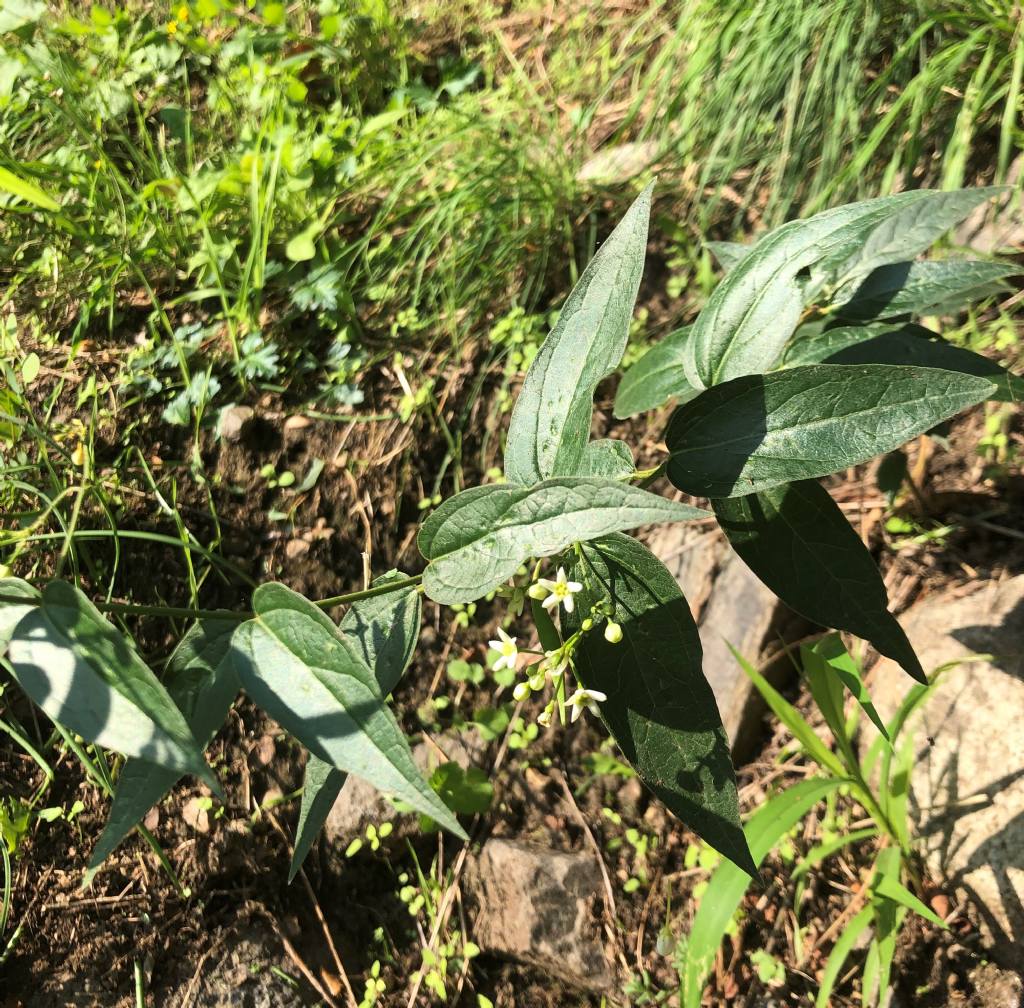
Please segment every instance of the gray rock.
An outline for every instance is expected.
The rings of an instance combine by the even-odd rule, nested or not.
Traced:
[[[271,966],[293,971],[291,963],[283,958],[279,941],[265,928],[250,924],[242,933],[230,936],[222,942],[220,953],[213,956],[200,973],[198,988],[191,991],[191,1000],[186,1002],[188,985],[181,992],[177,1004],[189,1003],[190,1008],[299,1008],[306,1003],[296,992],[270,970]]]
[[[679,524],[663,527],[648,544],[676,578],[697,622],[704,655],[704,671],[714,691],[725,728],[732,743],[733,758],[742,761],[756,749],[760,720],[766,706],[729,649],[730,644],[749,662],[757,667],[768,652],[776,647],[780,639],[792,638],[800,622],[749,570],[717,530]],[[769,679],[776,679],[792,667],[780,661],[776,669],[766,670]]]
[[[476,908],[471,934],[481,950],[531,964],[555,975],[574,987],[595,991],[607,990],[614,981],[614,972],[601,939],[600,923],[602,883],[599,867],[590,854],[557,852],[506,839],[490,839],[467,868],[466,889]]]
[[[926,670],[930,671],[952,662],[962,662],[944,671],[938,686],[914,720],[917,751],[911,781],[911,808],[916,832],[930,871],[948,883],[971,908],[995,958],[1012,967],[1024,963],[1024,579],[1023,575],[959,599],[937,596],[914,607],[902,622]],[[873,671],[869,687],[883,717],[890,717],[912,683],[894,663],[884,659]],[[993,656],[991,661],[961,661],[976,655]]]
[[[230,443],[235,443],[241,440],[244,428],[254,417],[253,407],[238,405],[226,407],[220,414],[218,425],[218,437]]]
[[[394,819],[398,814],[393,804],[372,785],[360,778],[349,774],[324,824],[324,841],[329,861],[344,857],[344,850],[352,839],[362,834],[368,825],[378,825],[384,821]],[[441,763],[454,761],[465,769],[472,763],[471,753],[460,739],[446,737],[434,740],[433,744],[423,741],[415,745],[412,750],[414,762],[427,776]]]

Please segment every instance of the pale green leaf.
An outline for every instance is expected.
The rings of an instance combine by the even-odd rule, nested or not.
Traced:
[[[476,600],[509,579],[526,559],[556,554],[575,542],[582,542],[642,525],[687,520],[704,516],[708,513],[674,502],[622,482],[606,478],[566,477],[546,481],[531,488],[495,483],[467,490],[444,502],[421,526],[417,543],[428,563],[423,582],[425,593],[437,602],[448,604]]]
[[[598,631],[585,634],[575,652],[575,670],[584,686],[604,692],[608,699],[600,704],[600,714],[623,753],[645,783],[669,809],[712,846],[750,874],[756,873],[740,826],[736,787],[729,746],[713,692],[703,673],[701,643],[690,609],[676,582],[664,565],[635,539],[619,534],[584,544],[581,557],[572,568],[571,578],[584,584],[573,613],[562,617],[572,633],[596,604],[604,603],[622,629],[624,639],[613,645]]]
[[[664,436],[670,452],[666,475],[676,487],[695,496],[730,497],[763,491],[779,484],[826,475],[888,452],[960,411],[991,396],[994,384],[985,379],[932,368],[880,365],[850,366],[829,364],[804,367],[738,378],[710,389],[675,411]]]
[[[736,242],[718,241],[709,241],[704,244],[713,255],[722,268],[723,272],[727,272],[735,268],[739,263],[751,250],[753,246]]]
[[[9,646],[9,659],[20,686],[51,718],[93,743],[178,771],[197,774],[219,789],[185,720],[167,692],[131,646],[78,589],[63,581],[53,581],[42,591],[42,604],[25,614],[14,629]]]
[[[621,479],[635,473],[635,466],[631,450],[625,442],[615,439],[601,439],[588,443],[582,462],[580,475]]]
[[[309,752],[304,772],[303,789],[293,854],[290,865],[288,879],[289,883],[294,879],[331,811],[346,779],[347,774]]]
[[[0,654],[5,651],[15,627],[22,618],[35,608],[41,598],[40,592],[23,579],[11,577],[0,578],[0,596],[27,599],[25,603],[15,602],[0,602]]]
[[[53,212],[60,210],[60,204],[37,185],[18,175],[4,167],[0,167],[0,191],[9,193],[41,209]]]
[[[598,383],[618,366],[627,342],[630,324],[644,264],[653,183],[641,193],[595,256],[568,297],[555,326],[542,345],[526,377],[511,418],[505,453],[505,474],[509,482],[529,486],[551,477],[578,475],[589,435],[594,393]]]
[[[872,907],[868,906],[857,913],[841,931],[831,952],[819,982],[819,989],[815,1004],[816,1008],[828,1008],[834,986],[849,955],[865,930],[871,925],[874,914]]]
[[[385,703],[377,679],[353,643],[314,604],[280,584],[262,584],[253,595],[254,618],[237,627],[232,642],[239,678],[251,698],[320,760],[363,779],[385,793],[399,798],[462,838],[466,836],[455,819],[423,779],[413,761],[407,741]]]
[[[209,620],[195,623],[187,632],[168,661],[165,685],[169,695],[183,715],[194,738],[205,748],[222,725],[239,689],[230,653],[231,638],[236,624],[228,620]],[[150,809],[166,796],[182,776],[177,770],[159,766],[141,759],[128,759],[118,777],[109,819],[90,859],[90,872],[94,871],[133,830]]]
[[[805,647],[801,649],[805,668],[809,657],[822,663],[827,670],[842,682],[878,730],[883,738],[888,740],[888,731],[872,701],[859,667],[847,650],[838,635],[830,635],[809,648]],[[922,670],[920,680],[927,681]]]

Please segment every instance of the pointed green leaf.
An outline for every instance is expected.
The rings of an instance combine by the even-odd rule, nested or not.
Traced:
[[[379,685],[382,696],[387,697],[395,687],[411,661],[419,635],[421,616],[421,597],[416,584],[383,595],[355,601],[340,622],[340,629],[355,646],[366,665],[372,669]],[[397,571],[391,571],[373,580],[372,587],[380,587],[394,581],[405,580],[407,576]]]
[[[920,328],[916,326],[901,326],[891,323],[866,323],[862,325],[838,325],[826,328],[823,322],[810,323],[798,329],[783,355],[781,363],[786,368],[829,362],[831,357],[850,347],[879,335],[905,328]]]
[[[982,377],[994,383],[994,388],[988,398],[1005,402],[1024,402],[1024,379],[1013,374],[985,356],[946,342],[927,329],[908,325],[898,329],[879,332],[836,349],[824,359],[824,363],[851,365],[878,364],[895,364],[926,367]]]
[[[34,608],[38,605],[41,596],[39,591],[23,579],[10,577],[0,578],[0,595],[27,599],[26,603],[10,602],[0,602],[0,655],[5,651],[18,622]]]
[[[686,379],[683,363],[683,349],[692,327],[687,326],[671,333],[645,353],[623,376],[617,391],[613,411],[617,418],[624,419],[661,406],[674,397],[684,404],[699,394],[699,389],[693,388]]]
[[[941,928],[948,929],[947,923],[896,879],[892,877],[882,877],[873,886],[874,892],[879,895],[903,906]]]
[[[734,864],[724,861],[714,872],[702,897],[690,932],[682,975],[683,987],[681,1001],[683,1008],[699,1008],[705,980],[713,964],[724,935],[751,881],[748,875]],[[825,780],[814,778],[800,782],[768,799],[749,819],[744,831],[755,865],[759,865],[773,848],[810,808],[845,782],[838,778]]]
[[[666,475],[676,487],[695,496],[730,497],[763,491],[779,484],[826,475],[894,449],[952,415],[991,396],[993,385],[989,380],[936,369],[885,365],[848,366],[831,364],[810,366],[739,378],[707,390],[673,414],[665,438],[670,454]]]
[[[866,276],[882,266],[912,260],[926,250],[940,237],[984,202],[1005,191],[1004,186],[947,191],[919,190],[869,201],[865,205],[873,205],[876,212],[864,220],[870,227],[850,234],[846,243],[840,243],[816,264],[813,273],[837,290],[855,278]]]
[[[218,789],[184,718],[162,685],[126,640],[78,589],[63,581],[53,581],[42,591],[42,604],[24,615],[12,632],[8,657],[21,688],[53,719],[93,743],[179,771],[196,774]]]
[[[397,684],[412,658],[418,637],[421,617],[421,600],[415,585],[386,594],[356,601],[348,608],[339,628],[375,675],[382,697],[387,697]],[[346,774],[310,753],[305,768],[303,790],[295,844],[289,872],[289,883],[293,880],[324,823],[345,781]],[[405,575],[397,571],[391,571],[373,581],[374,587],[406,579]]]
[[[1001,280],[1022,271],[1012,264],[950,260],[897,263],[878,268],[858,282],[850,285],[833,298],[836,315],[844,319],[864,321],[907,315],[940,314],[949,312],[1007,289]]]
[[[6,168],[0,167],[0,190],[11,194],[41,209],[53,212],[60,210],[60,204],[38,186]]]
[[[407,741],[385,703],[377,679],[356,648],[317,606],[280,584],[264,584],[253,595],[254,618],[237,627],[231,644],[240,680],[251,698],[321,761],[362,778],[387,794],[396,796],[463,839],[464,831],[423,779],[413,761]]]
[[[752,246],[742,243],[722,241],[709,241],[704,244],[713,255],[722,268],[723,272],[728,272],[736,267],[739,263],[751,250]]]
[[[703,673],[700,639],[690,609],[676,582],[664,565],[637,541],[621,534],[583,544],[582,558],[573,565],[571,578],[583,584],[574,613],[562,616],[573,633],[596,603],[608,604],[624,635],[620,644],[610,644],[599,631],[585,634],[575,652],[575,669],[584,686],[604,692],[608,698],[600,705],[601,715],[627,760],[661,801],[711,845],[749,874],[756,873],[739,821],[736,787],[728,742],[713,693]]]
[[[716,288],[694,325],[685,360],[687,382],[696,387],[709,387],[736,377],[764,372],[773,366],[796,325],[803,304],[827,283],[838,287],[889,263],[912,259],[971,210],[998,190],[978,190],[945,193],[919,190],[837,207],[804,220],[790,222],[762,237]],[[798,274],[813,265],[812,282],[805,292],[797,283]]]
[[[635,473],[635,466],[631,450],[625,442],[615,439],[601,439],[588,443],[582,463],[580,475],[621,479]]]
[[[737,662],[753,683],[771,710],[800,744],[807,755],[812,759],[825,771],[839,777],[845,775],[845,768],[839,759],[821,739],[799,711],[784,698],[767,680],[763,675],[759,672],[729,644],[729,648]]]
[[[644,265],[653,183],[641,193],[595,256],[568,297],[555,326],[542,345],[526,377],[511,418],[506,447],[505,472],[508,481],[528,486],[554,476],[578,475],[590,430],[594,393],[599,382],[618,366],[627,342],[630,323]]]
[[[805,669],[809,655],[821,662],[826,669],[843,683],[886,741],[889,740],[887,729],[872,701],[859,667],[847,650],[839,636],[834,634],[819,641],[812,647],[801,648]]]
[[[755,494],[711,501],[715,514],[730,543],[754,574],[793,610],[819,626],[847,631],[872,643],[878,651],[901,664],[914,677],[924,682],[924,672],[902,627],[888,609],[886,588],[872,556],[826,490],[813,480],[780,485]]]
[[[705,516],[707,512],[673,502],[623,482],[605,478],[563,477],[527,488],[506,484],[493,484],[469,489],[444,502],[421,526],[417,543],[428,563],[423,582],[425,593],[435,601],[447,604],[473,601],[493,590],[513,575],[524,560],[556,554],[575,542],[582,542],[641,525],[687,520]]]
[[[830,999],[836,982],[839,978],[843,966],[861,935],[872,922],[874,914],[873,908],[869,906],[863,909],[852,918],[839,935],[833,948],[819,982],[819,989],[815,1004],[816,1008],[827,1008],[832,1003]]]
[[[305,768],[302,797],[293,854],[289,869],[288,882],[293,881],[327,818],[344,784],[347,775],[309,752]]]
[[[230,655],[231,639],[236,623],[226,620],[209,620],[196,623],[189,629],[168,661],[165,685],[169,695],[183,715],[194,738],[205,748],[221,726],[239,690],[239,686]],[[151,808],[160,802],[182,776],[177,770],[159,766],[141,759],[128,759],[118,777],[109,819],[90,859],[89,870],[94,871],[132,831]]]

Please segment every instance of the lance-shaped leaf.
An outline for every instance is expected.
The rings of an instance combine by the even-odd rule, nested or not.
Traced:
[[[794,335],[782,358],[782,365],[787,368],[835,361],[830,359],[847,348],[885,334],[897,331],[914,331],[933,336],[931,331],[910,323],[886,323],[882,322],[856,325],[838,325],[828,328],[816,325],[803,326]],[[886,361],[881,363],[900,363]]]
[[[674,413],[665,436],[670,453],[666,474],[674,486],[696,496],[731,497],[762,491],[783,483],[825,475],[888,452],[954,414],[991,396],[994,384],[983,378],[930,368],[880,365],[851,366],[826,364],[739,378],[707,390]]]
[[[0,655],[5,651],[13,633],[15,627],[22,618],[38,605],[41,598],[40,592],[29,583],[20,578],[6,577],[0,579],[0,595],[25,600],[24,602],[9,601],[0,603]]]
[[[1019,267],[1002,263],[948,260],[897,263],[878,268],[860,281],[850,284],[833,299],[836,315],[844,319],[863,321],[929,313],[945,313],[1007,289],[1003,281],[1006,277],[1021,272]]]
[[[219,790],[219,786],[209,770],[181,712],[156,677],[126,640],[78,589],[63,581],[53,581],[42,591],[41,604],[24,615],[14,629],[9,646],[9,659],[20,686],[51,718],[93,743],[184,773],[195,773]]]
[[[949,343],[922,327],[908,325],[897,329],[878,333],[836,349],[824,359],[824,363],[849,365],[886,364],[913,365],[982,377],[992,382],[994,387],[987,398],[1007,402],[1019,402],[1024,400],[1024,379],[1013,374],[985,356]]]
[[[349,607],[339,627],[374,674],[382,697],[386,697],[395,687],[410,662],[418,636],[421,616],[421,600],[415,585],[386,594],[356,601]],[[346,774],[310,753],[305,768],[302,798],[293,855],[289,871],[289,882],[294,878],[325,821],[345,781]],[[391,582],[405,580],[405,576],[396,570],[375,579],[373,586],[378,587]]]
[[[689,326],[670,333],[659,343],[654,346],[624,373],[617,390],[613,411],[616,417],[622,419],[662,406],[673,397],[684,403],[695,397],[700,390],[692,387],[687,380],[683,363],[684,347],[691,330]]]
[[[754,574],[794,611],[823,627],[845,630],[871,642],[879,652],[895,660],[914,677],[925,682],[923,670],[902,627],[888,609],[886,589],[874,559],[826,490],[813,480],[786,484],[741,497],[711,501],[719,523],[730,543]]]
[[[237,623],[227,620],[208,620],[195,623],[187,632],[168,661],[165,685],[169,695],[183,715],[194,738],[205,748],[221,726],[239,690],[239,686],[230,655],[231,638]],[[108,822],[93,852],[86,880],[131,832],[154,805],[158,804],[182,776],[177,770],[164,768],[141,759],[128,759],[119,775]]]
[[[750,874],[756,873],[739,820],[736,786],[728,742],[713,693],[702,672],[702,651],[697,629],[686,600],[666,567],[637,541],[621,534],[583,544],[581,560],[574,564],[572,578],[583,584],[574,613],[563,617],[574,632],[595,604],[605,603],[623,630],[622,642],[611,645],[599,631],[584,635],[575,652],[575,667],[583,686],[604,692],[608,699],[600,704],[601,715],[626,758],[661,801],[710,844]]]
[[[567,477],[549,480],[530,488],[502,483],[473,488],[445,501],[422,525],[418,539],[419,550],[429,562],[422,581],[427,596],[445,605],[480,599],[512,576],[526,559],[556,554],[570,545],[642,525],[686,520],[707,516],[707,512],[674,502],[620,481],[606,478]]]
[[[709,241],[704,244],[712,253],[724,272],[728,272],[737,266],[742,259],[751,251],[752,246],[736,242],[718,241]]]
[[[874,204],[881,212],[867,220],[868,227],[852,233],[816,263],[813,275],[829,286],[837,289],[886,265],[912,260],[926,250],[940,237],[984,202],[1004,191],[1003,186],[946,191],[920,190],[870,201],[863,205]]]
[[[407,741],[385,703],[377,679],[356,648],[319,608],[281,584],[263,584],[253,593],[254,618],[237,627],[231,645],[240,681],[251,698],[320,760],[340,770],[357,775],[384,792],[399,798],[462,838],[466,836],[456,820],[423,779],[413,761]]]
[[[582,463],[580,475],[621,479],[635,472],[635,465],[631,450],[625,442],[615,439],[601,439],[588,443]]]
[[[505,475],[510,482],[529,486],[553,476],[579,474],[589,435],[594,393],[598,383],[618,366],[625,348],[644,263],[653,183],[643,191],[593,258],[564,304],[556,325],[542,345],[526,377],[511,418],[505,453]]]
[[[687,380],[695,387],[708,387],[738,376],[766,371],[773,366],[796,325],[802,305],[827,285],[838,287],[889,263],[911,259],[996,190],[967,190],[951,194],[920,190],[851,204],[823,212],[805,220],[790,222],[762,237],[716,288],[694,325],[685,360]],[[797,283],[798,274],[814,265],[811,281],[804,290]]]

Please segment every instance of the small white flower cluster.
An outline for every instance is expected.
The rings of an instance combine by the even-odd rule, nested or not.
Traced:
[[[558,649],[545,651],[543,659],[534,665],[528,678],[518,683],[513,690],[513,697],[520,702],[543,689],[550,682],[557,692],[562,687],[564,675],[570,664],[570,657],[577,635]],[[527,594],[550,612],[562,606],[568,614],[574,612],[575,602],[573,596],[582,590],[582,583],[568,580],[564,567],[559,567],[555,579],[540,579],[528,589]],[[569,720],[574,724],[585,709],[596,715],[599,711],[598,704],[607,700],[607,695],[601,691],[578,686],[574,693],[563,701],[569,707]],[[515,670],[519,654],[516,640],[499,627],[497,639],[488,643],[499,654],[492,667],[496,672],[504,669]],[[623,638],[622,627],[609,618],[605,622],[604,637],[609,643],[618,644]],[[538,723],[545,727],[550,726],[557,700],[552,699],[538,717]],[[588,632],[595,623],[588,617],[582,623],[580,632]]]

